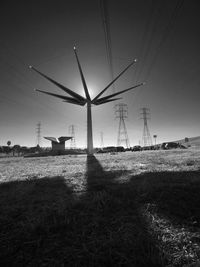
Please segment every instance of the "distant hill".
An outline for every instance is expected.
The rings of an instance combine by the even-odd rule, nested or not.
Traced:
[[[196,136],[198,137],[193,137],[189,138],[188,136],[188,141],[187,143],[185,139],[182,139],[174,142],[178,142],[184,145],[185,146],[191,145],[189,146],[194,147],[200,147],[200,136]]]

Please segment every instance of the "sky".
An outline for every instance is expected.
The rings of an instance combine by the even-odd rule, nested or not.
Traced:
[[[91,97],[97,95],[111,80],[110,68],[106,56],[106,45],[99,0],[71,1],[34,0],[24,1],[1,1],[0,28],[0,145],[5,145],[9,139],[12,145],[33,146],[37,145],[37,124],[41,121],[41,146],[50,146],[50,142],[44,139],[43,136],[52,136],[56,137],[69,135],[69,125],[75,125],[75,138],[77,147],[86,147],[86,108],[66,103],[56,98],[36,92],[34,88],[54,93],[63,94],[61,90],[29,68],[29,64],[76,92],[84,96],[84,92],[74,54],[73,47],[76,46],[83,71]],[[137,58],[138,62],[116,81],[115,88],[108,89],[105,95],[122,90],[145,81],[145,85],[123,94],[123,99],[115,103],[127,103],[128,117],[125,121],[130,145],[137,145],[142,142],[143,124],[141,108],[145,107],[150,109],[148,125],[151,136],[157,135],[157,142],[171,141],[200,135],[200,107],[199,103],[200,95],[199,85],[200,81],[200,55],[199,51],[200,43],[200,22],[198,0],[177,1],[173,0],[108,0],[106,5],[108,17],[111,46],[113,69],[114,76],[124,69],[133,59]],[[117,145],[119,119],[115,117],[114,102],[92,107],[94,146],[98,147],[101,143],[101,132],[103,132],[103,138],[104,146]],[[176,14],[175,10],[177,2],[182,2],[181,7]]]

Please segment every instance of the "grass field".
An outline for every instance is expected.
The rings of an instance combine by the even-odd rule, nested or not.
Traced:
[[[199,266],[200,256],[200,150],[183,150],[131,152],[121,153],[113,155],[105,154],[88,157],[84,155],[35,158],[0,158],[0,266],[131,266]]]

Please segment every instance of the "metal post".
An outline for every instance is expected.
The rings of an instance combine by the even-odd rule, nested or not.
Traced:
[[[89,102],[87,102],[87,153],[90,155],[94,154],[93,153],[93,143],[92,128],[92,120],[91,107],[91,103]]]

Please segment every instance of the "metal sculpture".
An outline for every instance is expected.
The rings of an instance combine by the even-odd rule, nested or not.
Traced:
[[[54,80],[41,72],[32,66],[29,67],[39,74],[58,87],[72,97],[57,94],[48,92],[41,90],[35,90],[61,99],[65,102],[73,104],[82,106],[87,105],[87,154],[92,156],[93,152],[93,145],[92,124],[92,118],[91,109],[92,105],[99,105],[121,99],[122,98],[112,98],[114,97],[144,84],[145,83],[141,83],[124,90],[121,91],[104,97],[101,97],[104,92],[127,70],[137,61],[136,59],[131,62],[122,72],[120,72],[118,76],[112,81],[93,99],[91,99],[82,70],[77,53],[76,47],[74,47],[74,51],[79,70],[84,90],[85,93],[85,97],[82,96],[76,93],[70,89]]]

